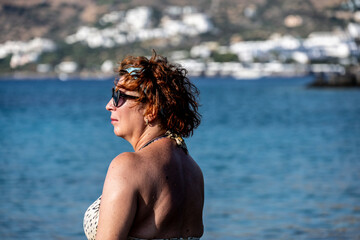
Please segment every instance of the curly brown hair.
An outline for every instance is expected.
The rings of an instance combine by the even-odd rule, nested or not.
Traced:
[[[117,70],[118,77],[115,81],[115,87],[122,88],[131,91],[136,91],[141,95],[136,101],[146,103],[146,108],[145,115],[152,114],[158,118],[163,129],[168,130],[182,137],[188,137],[193,134],[193,130],[199,126],[201,119],[201,115],[198,111],[199,105],[197,101],[199,94],[199,90],[195,85],[191,83],[187,76],[187,70],[178,64],[169,63],[166,57],[158,55],[153,50],[153,54],[150,59],[143,56],[136,57],[130,56],[125,57],[121,62]]]

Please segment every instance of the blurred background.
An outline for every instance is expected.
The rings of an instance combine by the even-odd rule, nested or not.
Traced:
[[[105,105],[110,97],[116,65],[126,55],[151,55],[152,49],[187,68],[191,80],[200,90],[200,111],[203,116],[202,123],[193,136],[186,140],[191,154],[203,170],[205,179],[204,239],[360,239],[360,96],[359,92],[360,78],[360,0],[252,0],[146,1],[82,0],[0,0],[0,192],[0,239],[85,239],[82,226],[83,215],[87,208],[100,194],[108,165],[118,153],[132,150],[128,143],[114,136]]]
[[[255,78],[271,75],[302,75],[312,73],[329,72],[342,75],[360,71],[352,66],[359,63],[360,15],[358,0],[315,0],[299,1],[264,0],[242,1],[235,0],[167,1],[149,1],[145,3],[140,1],[86,0],[80,2],[72,0],[2,0],[0,4],[0,74],[4,76],[28,77],[51,76],[65,79],[70,75],[81,77],[102,77],[111,75],[118,60],[128,54],[151,56],[151,48],[186,66],[192,75],[224,75],[239,78]]]

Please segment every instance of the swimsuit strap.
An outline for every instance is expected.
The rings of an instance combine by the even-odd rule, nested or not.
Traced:
[[[151,140],[142,146],[138,151],[146,147],[152,143],[163,138],[169,138],[175,140],[176,143],[178,147],[182,148],[186,154],[188,154],[188,150],[184,140],[182,137],[168,130],[165,134],[155,138]]]
[[[185,142],[183,138],[180,136],[168,130],[165,134],[168,138],[175,140],[178,147],[182,148],[186,154],[188,154],[188,150]]]
[[[165,138],[169,136],[165,134],[163,135],[162,135],[151,140],[142,146],[138,151],[139,151],[152,143],[163,138]]]

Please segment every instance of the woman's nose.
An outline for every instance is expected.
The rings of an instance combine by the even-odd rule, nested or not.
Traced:
[[[112,99],[110,99],[108,103],[107,102],[105,109],[106,107],[106,110],[110,111],[114,109],[114,107],[112,103]]]

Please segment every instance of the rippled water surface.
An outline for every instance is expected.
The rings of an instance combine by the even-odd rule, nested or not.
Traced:
[[[205,231],[204,239],[360,239],[360,91],[355,89],[305,89],[306,84],[311,78],[279,79],[265,79],[254,81],[239,81],[228,79],[198,79],[193,80],[201,91],[201,110],[203,122],[192,138],[187,140],[190,152],[203,170],[206,184],[206,200],[204,212]],[[83,212],[100,195],[108,164],[119,152],[132,150],[129,144],[114,136],[105,105],[110,97],[112,81],[0,81],[0,239],[85,239],[82,228]]]

